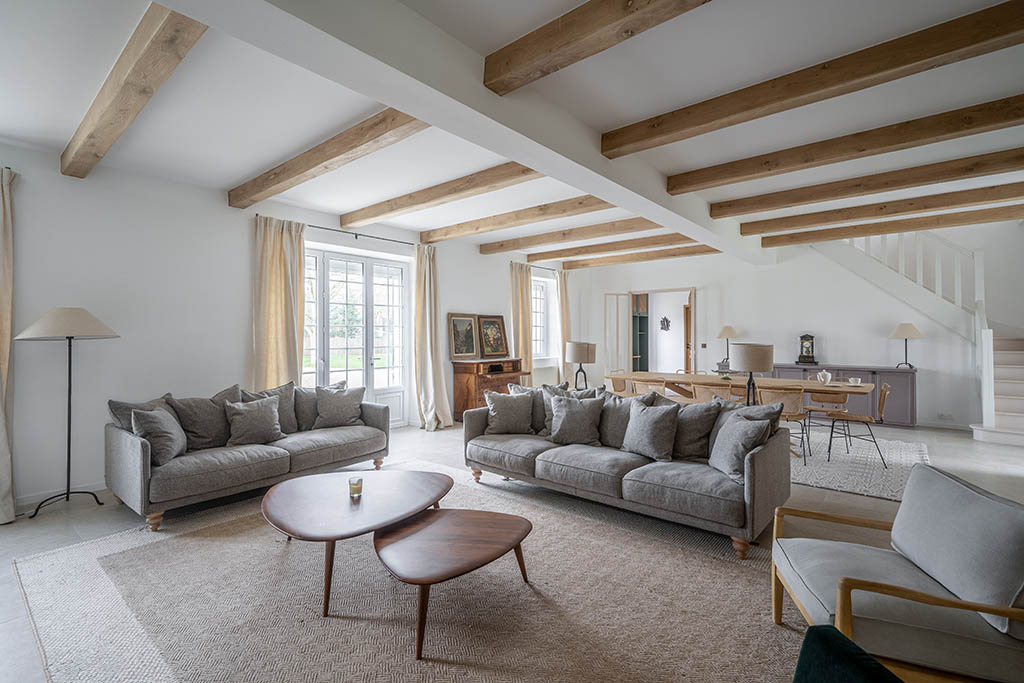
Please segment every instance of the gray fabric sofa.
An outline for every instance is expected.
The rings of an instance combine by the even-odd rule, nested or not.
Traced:
[[[660,461],[615,448],[579,444],[559,445],[542,436],[527,434],[487,434],[488,408],[467,410],[463,415],[465,460],[479,483],[482,472],[489,472],[609,505],[730,536],[738,557],[744,559],[751,543],[772,520],[775,508],[785,503],[790,495],[790,442],[788,429],[779,429],[762,445],[749,452],[745,459],[744,480],[741,485],[700,458]]]
[[[390,414],[386,405],[363,402],[361,406],[361,425],[297,431],[271,443],[220,447],[189,452],[161,466],[152,465],[149,441],[111,423],[105,427],[105,477],[107,485],[118,499],[139,514],[145,516],[152,530],[159,529],[164,511],[249,490],[265,487],[290,478],[327,471],[369,460],[379,469],[388,449],[390,434]]]

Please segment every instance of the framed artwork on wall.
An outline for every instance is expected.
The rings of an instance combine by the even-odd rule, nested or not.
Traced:
[[[479,358],[479,345],[478,320],[476,315],[472,314],[448,313],[448,322],[450,356],[451,360],[469,360]]]
[[[479,315],[478,319],[480,339],[480,349],[481,357],[507,357],[509,353],[503,315],[495,315],[489,316]]]

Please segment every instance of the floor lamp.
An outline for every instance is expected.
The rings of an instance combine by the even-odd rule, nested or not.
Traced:
[[[72,494],[91,495],[99,506],[103,504],[93,491],[71,491],[72,386],[72,344],[74,339],[107,339],[120,337],[115,332],[83,308],[65,307],[55,307],[13,339],[20,341],[56,341],[67,340],[67,368],[68,372],[67,397],[67,441],[66,486],[65,492],[48,498],[40,502],[29,518],[34,518],[44,506],[62,499],[68,502]]]
[[[755,392],[756,388],[753,376],[753,372],[771,372],[773,368],[773,345],[749,343],[733,343],[732,371],[749,373],[746,395],[746,406],[757,404]]]

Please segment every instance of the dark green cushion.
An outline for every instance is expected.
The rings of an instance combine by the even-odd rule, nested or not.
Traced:
[[[832,683],[900,683],[900,679],[888,670],[884,666],[831,625],[818,625],[808,627],[800,652],[794,677],[794,683],[818,683],[825,681]]]

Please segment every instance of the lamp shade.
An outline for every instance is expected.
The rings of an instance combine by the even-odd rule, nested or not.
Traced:
[[[120,336],[85,309],[77,307],[54,307],[13,339],[18,340],[61,340],[71,337],[79,339],[101,339],[116,338]]]
[[[739,336],[734,328],[730,325],[724,325],[717,337],[719,339],[731,339],[736,338]]]
[[[773,360],[774,354],[773,345],[750,343],[734,343],[732,347],[732,353],[730,361],[731,370],[739,372],[768,372],[773,370],[774,365]]]
[[[923,338],[923,334],[911,323],[900,323],[889,336],[890,339],[914,339]]]
[[[592,363],[596,362],[596,343],[576,342],[570,341],[566,343],[566,362],[571,363]]]

